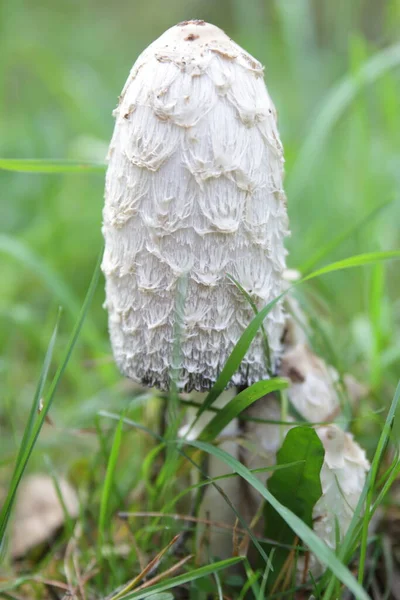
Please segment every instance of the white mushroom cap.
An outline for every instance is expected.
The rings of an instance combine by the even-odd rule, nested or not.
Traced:
[[[362,492],[370,465],[366,457],[365,451],[355,442],[352,435],[345,432],[335,425],[331,425],[324,427],[318,427],[316,431],[325,449],[325,457],[321,472],[322,495],[316,504],[313,511],[314,531],[332,549],[336,549],[336,529],[338,525],[340,540],[345,536]],[[325,568],[317,562],[317,558],[313,555],[310,566],[314,576],[318,576]]]
[[[260,308],[281,293],[285,259],[284,238],[287,233],[286,203],[282,186],[283,156],[277,128],[275,110],[264,83],[262,66],[218,28],[202,21],[188,21],[171,28],[143,52],[132,69],[115,112],[116,124],[110,147],[106,185],[103,232],[106,244],[102,268],[106,277],[106,303],[109,313],[109,328],[115,359],[122,372],[136,381],[168,389],[174,342],[175,306],[179,277],[187,276],[187,289],[180,341],[182,368],[178,383],[182,389],[204,391],[213,385],[239,337],[254,315],[247,301],[227,277],[228,273],[240,282]],[[231,384],[246,385],[267,376],[261,335],[257,335]],[[284,316],[279,304],[268,315],[265,324],[273,356],[279,353]]]
[[[280,374],[292,381],[288,391],[288,397],[295,408],[307,421],[314,422],[325,421],[334,418],[340,408],[338,394],[335,384],[338,379],[338,373],[331,367],[327,366],[325,362],[314,354],[306,344],[301,343],[286,351],[283,356],[280,367]]]

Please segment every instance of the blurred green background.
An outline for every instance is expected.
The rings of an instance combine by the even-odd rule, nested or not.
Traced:
[[[216,24],[265,64],[266,81],[279,113],[279,125],[286,156],[286,185],[292,236],[288,242],[288,265],[295,268],[314,267],[361,252],[393,249],[400,246],[400,67],[400,1],[396,0],[200,0],[93,1],[3,0],[0,4],[0,157],[104,160],[113,125],[111,113],[131,67],[140,52],[165,29],[187,18],[201,18]],[[102,173],[57,175],[24,174],[0,171],[0,356],[1,403],[0,407],[1,465],[9,465],[17,447],[59,306],[64,309],[54,362],[60,358],[86,292],[101,245],[101,216],[104,178]],[[388,404],[400,368],[400,279],[398,262],[387,266],[346,271],[326,276],[304,288],[340,370],[351,372],[372,386],[371,405],[378,410]],[[54,459],[64,461],[69,452],[91,443],[73,430],[92,423],[97,410],[123,406],[130,392],[111,361],[101,280],[77,348],[65,374],[52,411],[53,427],[46,427],[41,437],[41,449],[53,448]],[[344,242],[323,250],[340,235]],[[36,452],[34,463],[42,463],[42,455]],[[368,439],[368,427],[360,433]]]

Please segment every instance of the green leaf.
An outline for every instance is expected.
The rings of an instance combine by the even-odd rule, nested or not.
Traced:
[[[317,277],[328,273],[345,269],[375,264],[387,260],[400,259],[400,250],[393,250],[395,251],[374,252],[357,255],[332,263],[311,273],[302,279],[299,283],[304,282]]]
[[[319,561],[328,567],[344,585],[348,587],[354,594],[357,600],[370,600],[368,595],[349,570],[339,559],[336,555],[314,532],[309,526],[304,523],[301,519],[274,497],[268,489],[241,463],[229,454],[219,448],[203,442],[192,440],[186,440],[186,444],[196,447],[216,457],[229,466],[255,489],[259,492],[262,497],[270,503],[277,512],[310,550],[318,556]]]
[[[320,440],[314,429],[304,426],[291,429],[288,433],[281,448],[277,454],[277,464],[282,466],[292,463],[294,459],[301,462],[287,469],[274,472],[267,484],[268,489],[278,501],[289,509],[307,525],[312,529],[312,512],[315,505],[322,494],[320,479],[320,473],[324,458],[324,449]],[[287,522],[279,515],[274,507],[268,503],[264,508],[265,524],[265,537],[289,546],[294,543],[294,534]],[[289,553],[287,548],[278,547],[275,551],[273,564],[274,572],[270,574],[268,582],[269,587],[273,585],[280,573]],[[272,545],[267,545],[265,549],[268,554],[272,549]]]
[[[51,159],[4,159],[0,158],[0,169],[3,170],[30,173],[48,173],[52,174],[69,173],[96,172],[104,172],[106,168],[106,165],[102,163]]]
[[[268,489],[276,498],[304,521],[308,526],[312,528],[312,512],[315,504],[322,495],[322,490],[320,480],[320,472],[324,458],[324,449],[318,436],[313,428],[306,426],[300,426],[292,429],[288,432],[281,448],[277,454],[277,465],[282,466],[299,461],[288,469],[275,471],[268,482]],[[267,524],[267,529],[271,533],[279,533],[280,527],[275,518]],[[270,504],[265,513],[266,517],[274,515],[277,517],[275,509],[270,513]]]
[[[241,556],[237,558],[233,558],[211,564],[170,579],[167,581],[157,584],[146,589],[146,590],[130,593],[122,597],[121,600],[141,600],[146,599],[151,600],[155,600],[156,596],[152,595],[156,592],[161,592],[190,582],[203,577],[211,575],[219,571],[235,565],[244,560]]]
[[[268,380],[264,380],[257,382],[248,388],[241,392],[234,398],[222,409],[215,416],[204,429],[200,437],[201,441],[213,441],[226,426],[249,406],[259,399],[268,394],[275,391],[284,389],[288,386],[288,382],[283,379],[275,378]]]

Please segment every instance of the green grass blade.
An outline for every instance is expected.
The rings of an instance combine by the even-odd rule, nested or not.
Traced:
[[[373,505],[372,510],[373,515],[376,511],[382,504],[385,497],[393,484],[397,479],[400,474],[400,461],[397,459],[395,459],[395,463],[392,468],[388,477],[378,495]]]
[[[259,492],[264,499],[272,505],[272,506],[299,537],[309,547],[311,551],[317,555],[319,560],[329,568],[339,580],[353,592],[357,600],[370,600],[369,596],[347,568],[338,558],[332,550],[300,519],[292,512],[280,503],[276,499],[268,490],[245,466],[230,455],[219,448],[203,442],[197,441],[187,441],[188,444],[211,454],[223,462],[230,467]]]
[[[31,575],[26,575],[28,576],[22,576],[14,578],[10,581],[6,581],[0,585],[0,593],[4,594],[5,592],[14,590],[23,585],[27,582],[31,580]]]
[[[340,246],[345,241],[351,238],[371,221],[384,209],[393,203],[393,199],[376,207],[361,220],[356,224],[349,227],[345,231],[341,232],[321,248],[311,257],[301,265],[298,268],[300,272],[305,274],[313,268],[324,258]]]
[[[265,318],[272,309],[290,289],[289,288],[265,306],[253,319],[247,327],[233,349],[220,375],[201,406],[198,411],[196,418],[193,422],[190,431],[194,426],[200,417],[214,402],[224,390],[239,367],[240,364]],[[400,259],[400,250],[393,250],[395,251],[374,252],[357,255],[332,263],[313,272],[308,275],[294,284],[294,286],[305,282],[328,273],[346,269],[374,264],[382,261]]]
[[[58,500],[62,509],[64,517],[64,529],[65,529],[67,538],[70,539],[74,534],[74,520],[71,516],[63,496],[63,492],[61,487],[60,480],[54,467],[49,456],[45,456],[45,461],[50,472],[50,476],[52,479]]]
[[[308,422],[303,419],[296,420],[290,421],[285,420],[267,419],[260,418],[244,415],[240,416],[243,421],[255,422],[259,423],[277,425],[283,425],[292,426],[308,424],[315,426],[316,425],[327,425],[331,423],[331,421],[312,422]],[[188,406],[196,408],[201,408],[201,403],[189,400],[185,400],[181,399],[180,402],[183,406]],[[207,409],[208,412],[219,413],[223,409],[212,406]]]
[[[284,296],[286,292],[284,292],[264,307],[253,319],[247,327],[236,344],[229,357],[220,375],[201,406],[193,423],[191,430],[201,415],[208,409],[224,390],[237,370],[265,318],[272,309],[280,300]]]
[[[39,277],[44,283],[50,292],[54,295],[58,302],[71,316],[75,320],[79,318],[80,310],[80,302],[62,278],[56,273],[39,257],[29,248],[16,238],[5,234],[0,234],[0,252],[9,256],[16,260],[27,269],[28,273],[33,273]],[[89,323],[88,330],[84,332],[84,336],[88,343],[98,351],[104,343],[93,326]]]
[[[121,600],[140,600],[153,598],[152,594],[172,589],[177,586],[186,584],[202,577],[206,577],[224,569],[234,566],[243,561],[243,557],[238,557],[216,562],[211,564],[170,579],[166,581],[147,588],[142,591],[133,592],[122,597]]]
[[[370,369],[371,373],[370,378],[370,382],[372,389],[378,390],[381,383],[382,376],[381,359],[382,349],[384,344],[382,326],[382,312],[384,307],[385,289],[385,273],[383,263],[377,263],[372,270],[369,297],[369,311],[372,336]]]
[[[258,580],[260,579],[261,575],[260,571],[253,572],[248,560],[247,558],[244,563],[245,573],[246,571],[247,580],[244,584],[240,593],[237,600],[244,600],[248,597],[248,593],[251,587],[253,597],[258,599],[260,594],[260,588],[258,584]]]
[[[215,417],[210,421],[201,434],[200,439],[203,441],[213,441],[225,427],[243,411],[256,401],[266,395],[272,392],[284,389],[288,386],[288,382],[284,379],[274,378],[274,379],[259,381],[241,392],[234,398],[223,408],[219,411]]]
[[[8,159],[0,158],[0,170],[14,171],[28,173],[45,173],[49,174],[95,172],[104,172],[106,168],[106,164],[95,162],[87,162],[68,160],[46,159]]]
[[[207,479],[194,484],[179,492],[168,504],[163,507],[163,512],[169,513],[177,503],[187,494],[202,487],[210,485],[219,481],[235,477],[239,477],[237,473],[230,473]],[[283,465],[276,465],[254,469],[250,469],[250,473],[272,473],[284,469],[290,468],[299,464],[302,461],[296,461],[296,462]]]
[[[123,420],[124,414],[122,414],[116,429],[108,460],[106,475],[101,495],[99,516],[98,533],[98,550],[99,562],[102,562],[102,553],[103,545],[106,539],[106,533],[110,512],[109,508],[114,482],[115,471],[120,449],[122,438],[124,421]]]
[[[269,564],[269,559],[252,531],[248,526],[247,522],[235,507],[223,490],[215,483],[211,481],[211,479],[197,463],[192,458],[192,457],[184,452],[181,447],[185,442],[184,440],[181,439],[172,441],[168,443],[177,445],[179,454],[184,458],[201,474],[203,478],[210,482],[215,488],[229,507],[234,513],[243,528],[262,557],[266,564]],[[165,442],[164,438],[140,424],[130,419],[124,418],[124,423],[140,430],[144,431],[159,442]],[[119,421],[121,416],[110,413],[106,411],[100,411],[100,415],[111,419]]]
[[[272,366],[271,355],[268,338],[264,325],[262,323],[261,327],[261,331],[263,338],[264,350],[268,374],[271,376],[272,374]],[[251,307],[256,316],[259,312],[257,307],[251,296],[243,287],[232,275],[228,274],[227,277],[232,281],[242,294],[245,298]]]
[[[265,306],[253,319],[247,327],[233,349],[220,375],[201,406],[198,411],[196,418],[193,422],[189,431],[193,428],[202,414],[210,407],[223,391],[226,387],[234,374],[237,370],[249,347],[267,315],[278,302],[289,292],[291,288],[289,288]],[[400,259],[400,250],[392,251],[374,252],[357,255],[332,263],[313,272],[297,282],[292,287],[326,274],[346,269],[375,264],[383,261]]]
[[[360,254],[330,264],[311,273],[297,283],[301,283],[331,272],[357,267],[371,265],[384,261],[391,260],[396,260],[400,259],[400,250],[392,250],[394,251],[375,252]]]
[[[214,402],[226,387],[237,370],[249,347],[265,318],[272,309],[290,289],[288,289],[265,306],[253,319],[247,327],[236,344],[225,365],[220,375],[201,406],[191,427],[193,427],[199,418]],[[375,252],[357,255],[332,263],[313,272],[308,275],[294,284],[294,286],[331,272],[363,266],[371,265],[382,261],[400,259],[400,250]]]
[[[9,492],[9,498],[6,502],[3,508],[2,514],[9,515],[15,496],[18,487],[40,432],[53,401],[60,381],[67,366],[71,355],[77,341],[98,282],[102,252],[98,260],[79,318],[74,328],[66,348],[64,358],[59,367],[53,380],[46,398],[43,404],[43,407],[33,426],[29,440],[17,466],[13,478],[13,487]],[[5,529],[0,521],[0,547],[3,541]],[[3,515],[1,520],[3,521]]]
[[[32,403],[30,412],[20,445],[6,499],[4,502],[0,515],[0,548],[2,545],[5,533],[20,480],[19,472],[24,468],[23,462],[23,458],[28,448],[37,418],[39,407],[51,362],[58,331],[61,313],[60,311],[58,316],[46,353],[42,369]]]
[[[372,505],[372,501],[375,490],[375,484],[385,449],[389,441],[392,428],[396,414],[397,407],[400,399],[400,382],[396,390],[386,421],[375,452],[367,482],[368,493],[367,493],[365,510],[363,520],[360,554],[359,569],[359,582],[362,583],[364,576],[366,557],[367,552],[368,532],[369,523],[371,518],[370,509]]]
[[[51,363],[58,331],[61,315],[61,310],[59,310],[57,319],[46,353],[41,374],[40,375],[37,387],[34,396],[28,420],[20,445],[18,455],[16,461],[17,466],[20,462],[23,454],[26,448],[32,433],[34,425],[39,409],[41,400],[48,375],[48,373]]]
[[[45,283],[48,288],[55,296],[61,305],[76,318],[79,313],[80,308],[78,300],[58,274],[54,272],[46,265],[44,261],[35,254],[32,249],[28,247],[16,238],[3,233],[0,237],[0,252],[16,260],[27,269],[31,273],[35,273]]]
[[[323,101],[322,107],[313,121],[312,127],[299,152],[297,160],[287,180],[286,186],[288,197],[292,199],[301,196],[308,183],[310,175],[318,163],[318,159],[323,153],[323,148],[338,120],[364,86],[372,83],[387,72],[400,65],[400,44],[395,44],[373,55],[360,69],[355,76],[347,76],[334,87],[328,94],[328,98]]]
[[[339,550],[339,557],[346,563],[349,561],[359,540],[360,528],[360,524],[363,531],[362,536],[360,561],[363,561],[365,566],[365,551],[367,542],[368,524],[373,514],[375,506],[371,512],[369,509],[374,491],[374,484],[380,463],[385,449],[389,440],[399,403],[400,399],[400,382],[399,382],[380,436],[369,473],[355,510],[350,524],[343,541]],[[335,584],[335,577],[332,575],[324,596],[324,600],[329,600]],[[361,521],[361,515],[364,509],[364,516]]]

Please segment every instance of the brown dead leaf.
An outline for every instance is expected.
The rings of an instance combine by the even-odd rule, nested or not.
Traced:
[[[19,489],[14,515],[11,539],[11,556],[15,559],[24,556],[29,550],[50,539],[63,524],[65,519],[63,509],[58,497],[52,478],[45,474],[35,474],[25,478]],[[79,502],[75,491],[65,479],[59,479],[59,485],[64,504],[71,518],[75,518],[79,511]]]

